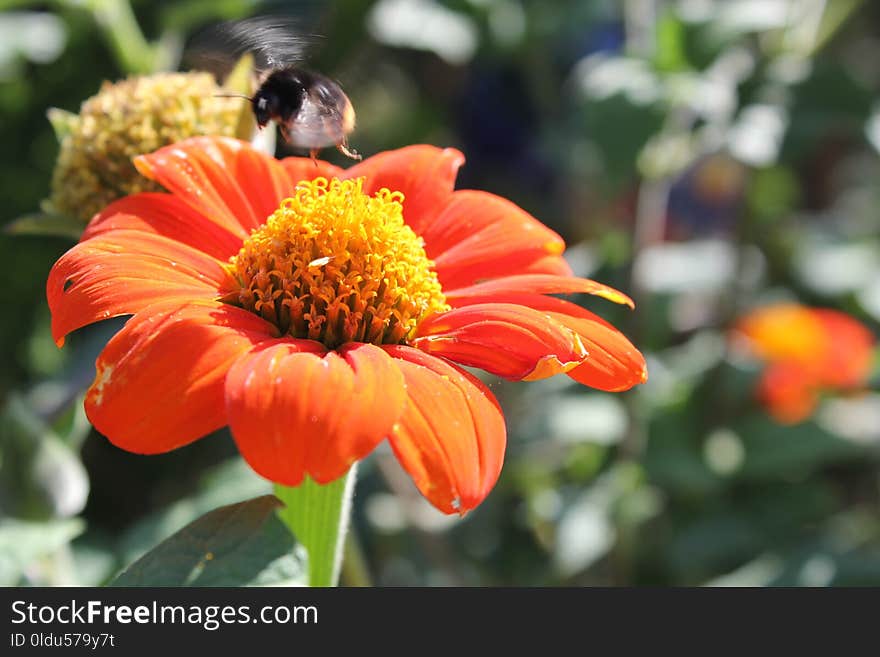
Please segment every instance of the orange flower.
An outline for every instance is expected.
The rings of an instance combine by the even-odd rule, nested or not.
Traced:
[[[836,310],[811,308],[794,304],[777,304],[756,309],[739,321],[737,332],[746,338],[752,352],[768,364],[758,384],[758,396],[777,420],[784,423],[797,423],[809,417],[815,409],[820,393],[825,390],[851,390],[862,386],[868,379],[872,366],[875,337],[865,326],[850,316]]]
[[[141,454],[174,450],[228,424],[242,455],[260,475],[287,486],[298,485],[306,474],[321,484],[338,478],[386,438],[424,495],[441,511],[465,513],[488,495],[500,472],[507,437],[502,413],[489,388],[454,362],[514,380],[533,380],[564,372],[582,384],[617,392],[647,380],[644,358],[618,330],[585,308],[546,294],[587,293],[632,306],[628,297],[598,282],[573,277],[562,256],[562,238],[512,203],[483,191],[452,191],[463,156],[456,150],[417,146],[381,153],[347,170],[305,158],[272,159],[233,139],[196,137],[135,159],[139,171],[171,192],[137,194],[114,202],[92,220],[81,240],[54,265],[46,286],[57,345],[70,331],[107,317],[133,315],[102,352],[84,405],[92,424],[118,447]]]

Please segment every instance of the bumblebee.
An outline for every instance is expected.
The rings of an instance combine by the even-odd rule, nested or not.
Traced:
[[[255,54],[260,74],[259,86],[252,97],[240,96],[250,102],[257,125],[262,129],[271,122],[276,122],[285,141],[297,148],[308,149],[313,159],[321,148],[334,146],[347,157],[360,160],[361,156],[348,145],[347,137],[355,128],[355,112],[351,102],[339,84],[325,75],[301,67],[305,51],[314,39],[304,35],[298,25],[289,19],[268,16],[223,23],[210,29],[202,35],[202,40],[220,41],[224,44],[225,59],[248,52]],[[218,58],[209,50],[203,50],[195,56],[202,61]]]
[[[343,154],[358,161],[362,157],[347,145],[347,137],[355,127],[355,113],[351,102],[338,83],[325,76],[307,71],[291,65],[270,71],[256,92],[250,100],[257,124],[263,129],[271,120],[276,122],[284,139],[293,146],[309,149],[313,158],[320,148],[333,145]]]

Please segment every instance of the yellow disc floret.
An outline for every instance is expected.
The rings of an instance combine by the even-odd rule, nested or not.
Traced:
[[[432,313],[448,309],[437,276],[425,252],[422,240],[404,223],[402,211],[403,194],[382,189],[370,197],[363,192],[363,179],[346,180],[318,178],[298,183],[293,197],[285,199],[277,210],[247,238],[238,254],[231,259],[229,270],[240,288],[223,300],[246,309],[275,324],[283,334],[319,341],[331,349],[348,342],[392,344],[404,343],[421,319]]]

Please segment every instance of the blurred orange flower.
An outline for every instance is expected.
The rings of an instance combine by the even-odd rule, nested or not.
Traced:
[[[795,304],[775,304],[756,309],[741,319],[736,326],[736,334],[745,337],[752,353],[767,363],[758,385],[758,397],[778,421],[785,423],[797,423],[809,417],[815,409],[820,393],[827,390],[843,391],[856,389],[865,384],[871,372],[876,340],[871,331],[861,323],[847,314],[831,309],[812,308]]]
[[[385,438],[422,493],[441,511],[465,513],[488,495],[500,472],[506,441],[504,418],[490,389],[458,365],[472,366],[511,380],[534,380],[562,372],[584,384],[608,391],[623,391],[647,379],[644,357],[616,328],[578,305],[547,294],[587,293],[632,306],[628,297],[598,282],[574,277],[561,256],[565,245],[559,236],[511,202],[482,191],[453,191],[457,170],[465,160],[459,151],[419,145],[379,154],[347,170],[305,158],[273,159],[234,139],[199,136],[135,159],[139,171],[171,193],[140,193],[114,202],[92,220],[81,240],[54,265],[47,284],[53,334],[60,347],[69,331],[112,316],[133,315],[98,357],[96,378],[86,397],[86,411],[93,425],[119,447],[142,454],[174,450],[228,424],[244,459],[262,476],[285,485],[298,485],[306,474],[321,484],[337,479]]]

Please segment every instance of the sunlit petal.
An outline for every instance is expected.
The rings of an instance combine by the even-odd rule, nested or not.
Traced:
[[[234,139],[215,137],[194,137],[135,158],[135,164],[142,175],[158,182],[196,211],[210,218],[234,234],[244,237],[266,219],[265,207],[251,203],[252,191],[249,187],[255,183],[256,174],[247,168],[256,160],[252,156],[241,156],[242,149],[251,149],[246,143]],[[274,190],[275,178],[270,179],[261,183]],[[254,197],[257,202],[269,192],[263,191]],[[237,178],[239,167],[248,177]]]
[[[458,150],[449,148],[443,149],[425,145],[416,145],[377,154],[345,171],[344,178],[366,177],[364,192],[371,194],[383,188],[403,193],[405,199],[403,205],[405,221],[419,234],[423,234],[440,213],[452,194],[458,169],[464,162],[464,157]]]
[[[405,346],[388,346],[383,349],[393,356],[406,381],[407,405],[390,438],[392,448],[403,466],[410,474],[421,492],[439,509],[447,513],[465,513],[483,500],[497,481],[503,461],[506,443],[506,430],[502,413],[492,393],[476,378],[449,363]]]
[[[577,333],[547,314],[522,305],[497,303],[485,303],[466,306],[430,317],[421,324],[413,345],[426,352],[436,354],[465,365],[478,367],[496,375],[513,380],[544,378],[573,369],[587,357],[587,350]]]
[[[132,452],[150,454],[168,451],[187,444],[227,424],[224,395],[224,380],[229,369],[237,359],[261,342],[271,339],[272,326],[252,314],[217,302],[196,302],[182,303],[167,301],[152,306],[130,319],[123,329],[111,339],[96,362],[96,380],[86,395],[85,406],[88,417],[97,430],[118,446]]]
[[[135,230],[116,230],[79,243],[60,258],[51,271],[47,283],[47,296],[52,316],[52,335],[60,347],[66,334],[89,323],[116,316],[135,313],[154,303],[174,300],[179,301],[215,298],[228,281],[228,277],[220,262],[208,255],[182,243],[166,237]]]
[[[544,273],[529,267],[536,262],[547,263],[548,256],[560,258],[565,246],[560,236],[510,201],[486,192],[467,190],[455,192],[441,214],[423,232],[428,255],[434,260],[436,269],[446,290],[471,285],[479,281],[523,272]],[[545,273],[556,273],[556,267]]]
[[[301,340],[278,341],[243,358],[231,370],[227,379],[226,394],[229,423],[242,455],[259,474],[273,481],[294,486],[307,474],[320,483],[327,483],[345,474],[353,462],[365,456],[388,435],[404,408],[406,395],[402,376],[386,353],[377,347],[367,344],[348,345],[337,352],[329,352],[317,342]]]
[[[446,299],[455,305],[462,305],[492,301],[495,295],[510,293],[555,294],[566,294],[583,293],[599,296],[614,302],[634,307],[633,301],[626,295],[611,287],[589,279],[547,274],[524,274],[507,276],[446,292]]]
[[[240,237],[196,211],[174,195],[161,193],[141,193],[119,199],[111,204],[94,218],[83,233],[80,242],[114,230],[136,230],[163,236],[202,251],[224,262],[237,251],[242,243]]]

